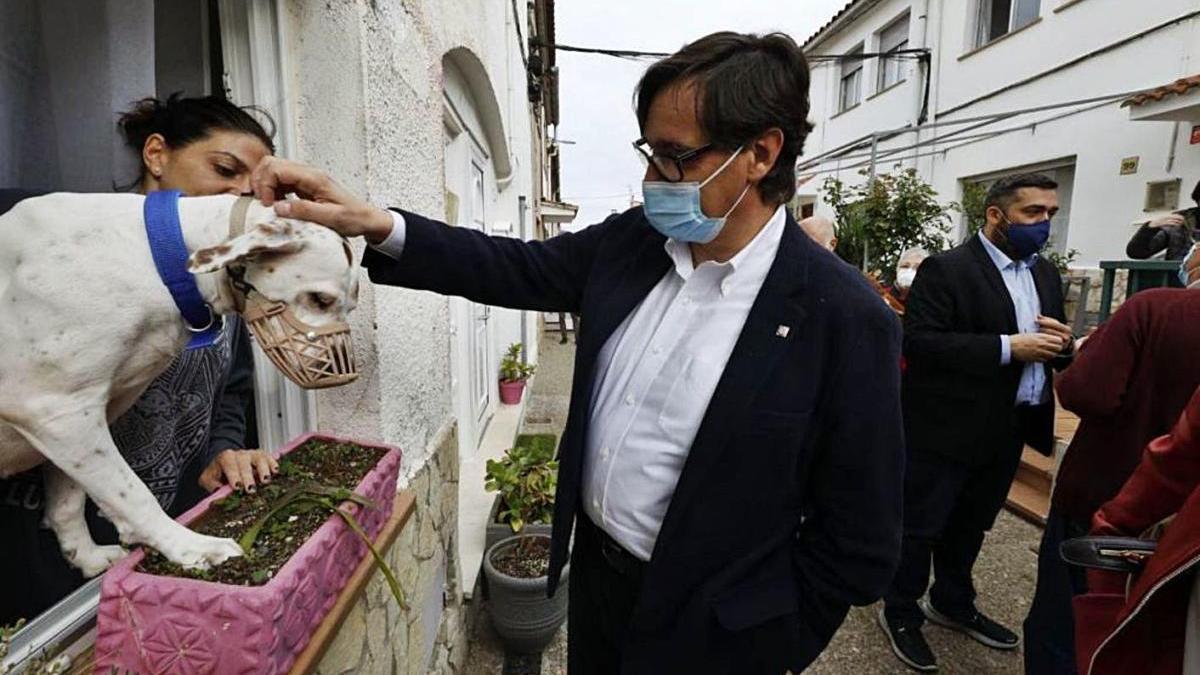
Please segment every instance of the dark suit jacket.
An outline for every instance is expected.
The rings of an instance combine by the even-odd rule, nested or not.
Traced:
[[[630,624],[630,637],[622,652],[625,673],[741,673],[801,671],[827,643],[852,604],[872,603],[887,587],[898,559],[901,530],[903,444],[899,403],[899,328],[897,320],[855,270],[812,243],[789,216],[776,258],[749,315],[700,426],[661,529]],[[550,573],[551,593],[568,558],[568,543],[579,504],[586,434],[598,354],[610,335],[671,268],[663,237],[648,225],[639,207],[600,224],[539,243],[492,237],[406,213],[407,239],[399,262],[370,249],[363,260],[373,281],[467,297],[478,302],[530,310],[581,313],[583,320],[577,350],[569,415],[561,442]]]
[[[909,453],[931,453],[965,464],[986,464],[999,452],[1011,449],[1015,441],[1022,441],[1047,455],[1053,451],[1053,411],[1052,367],[1064,368],[1070,359],[1065,356],[1044,365],[1051,402],[1019,411],[1014,404],[1024,363],[1013,361],[1002,367],[1000,335],[1018,333],[1014,304],[999,272],[977,236],[947,252],[931,256],[922,263],[909,296],[904,319],[904,350],[907,366],[903,381],[904,420]],[[1061,277],[1053,264],[1040,256],[1032,270],[1043,315],[1065,322]]]

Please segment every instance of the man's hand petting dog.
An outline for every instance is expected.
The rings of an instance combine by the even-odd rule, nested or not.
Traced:
[[[257,485],[269,483],[274,475],[278,472],[279,464],[268,452],[261,450],[241,450],[229,449],[219,453],[200,475],[198,484],[209,492],[213,492],[224,484],[229,484],[236,490],[244,490],[251,493],[255,493]]]
[[[337,183],[327,173],[303,164],[269,156],[261,161],[252,173],[251,184],[256,196],[267,206],[274,205],[277,214],[284,217],[310,221],[330,228],[346,237],[363,236],[371,245],[383,242],[391,232],[394,221],[390,213],[356,197]],[[298,199],[284,199],[289,194],[295,194]]]

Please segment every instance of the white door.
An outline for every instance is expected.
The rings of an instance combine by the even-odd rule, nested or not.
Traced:
[[[494,375],[490,366],[491,345],[489,323],[491,311],[487,305],[472,302],[470,314],[472,321],[468,345],[470,398],[472,418],[480,435],[492,411],[492,395]],[[486,233],[486,184],[482,158],[472,152],[470,171],[470,210],[468,226],[478,231]]]

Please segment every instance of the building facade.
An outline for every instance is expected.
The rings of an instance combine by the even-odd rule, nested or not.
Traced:
[[[829,175],[854,183],[873,165],[880,174],[910,167],[935,188],[943,201],[960,201],[969,183],[985,186],[1003,175],[1033,169],[1057,179],[1062,210],[1053,222],[1051,246],[1059,252],[1077,250],[1076,266],[1095,267],[1100,260],[1123,259],[1125,245],[1139,222],[1192,205],[1189,196],[1200,175],[1200,145],[1191,124],[1172,121],[1134,123],[1121,103],[1134,93],[1195,74],[1200,53],[1200,8],[1194,0],[1160,0],[1146,4],[1119,0],[853,0],[803,46],[813,56],[812,119],[816,126],[798,166],[800,207],[833,215],[821,196],[821,181]],[[960,220],[952,238],[957,242],[966,230]]]

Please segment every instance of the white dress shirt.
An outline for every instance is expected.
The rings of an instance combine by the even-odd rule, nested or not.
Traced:
[[[781,206],[754,239],[726,263],[706,262],[694,267],[688,244],[669,239],[664,245],[674,265],[608,339],[598,357],[585,453],[582,492],[583,506],[590,519],[639,559],[648,560],[701,421],[760,288],[776,256],[787,218]]]
[[[1041,331],[1036,319],[1041,312],[1040,302],[1032,271],[1037,258],[1037,253],[1022,260],[1015,261],[1011,259],[985,236],[981,230],[978,235],[987,252],[999,271],[1013,303],[1019,333],[1036,333]],[[1034,405],[1042,404],[1047,393],[1044,365],[1038,361],[1024,364],[1015,403]],[[1001,365],[1008,365],[1011,361],[1011,335],[1001,335]]]
[[[582,491],[585,513],[600,527],[639,559],[648,560],[700,424],[752,306],[776,255],[786,222],[786,211],[782,205],[755,238],[727,263],[709,261],[694,267],[689,244],[668,239],[664,246],[674,265],[609,338],[598,357],[585,453]],[[374,248],[399,260],[406,239],[406,224],[402,216],[393,212],[394,226],[389,236]]]

